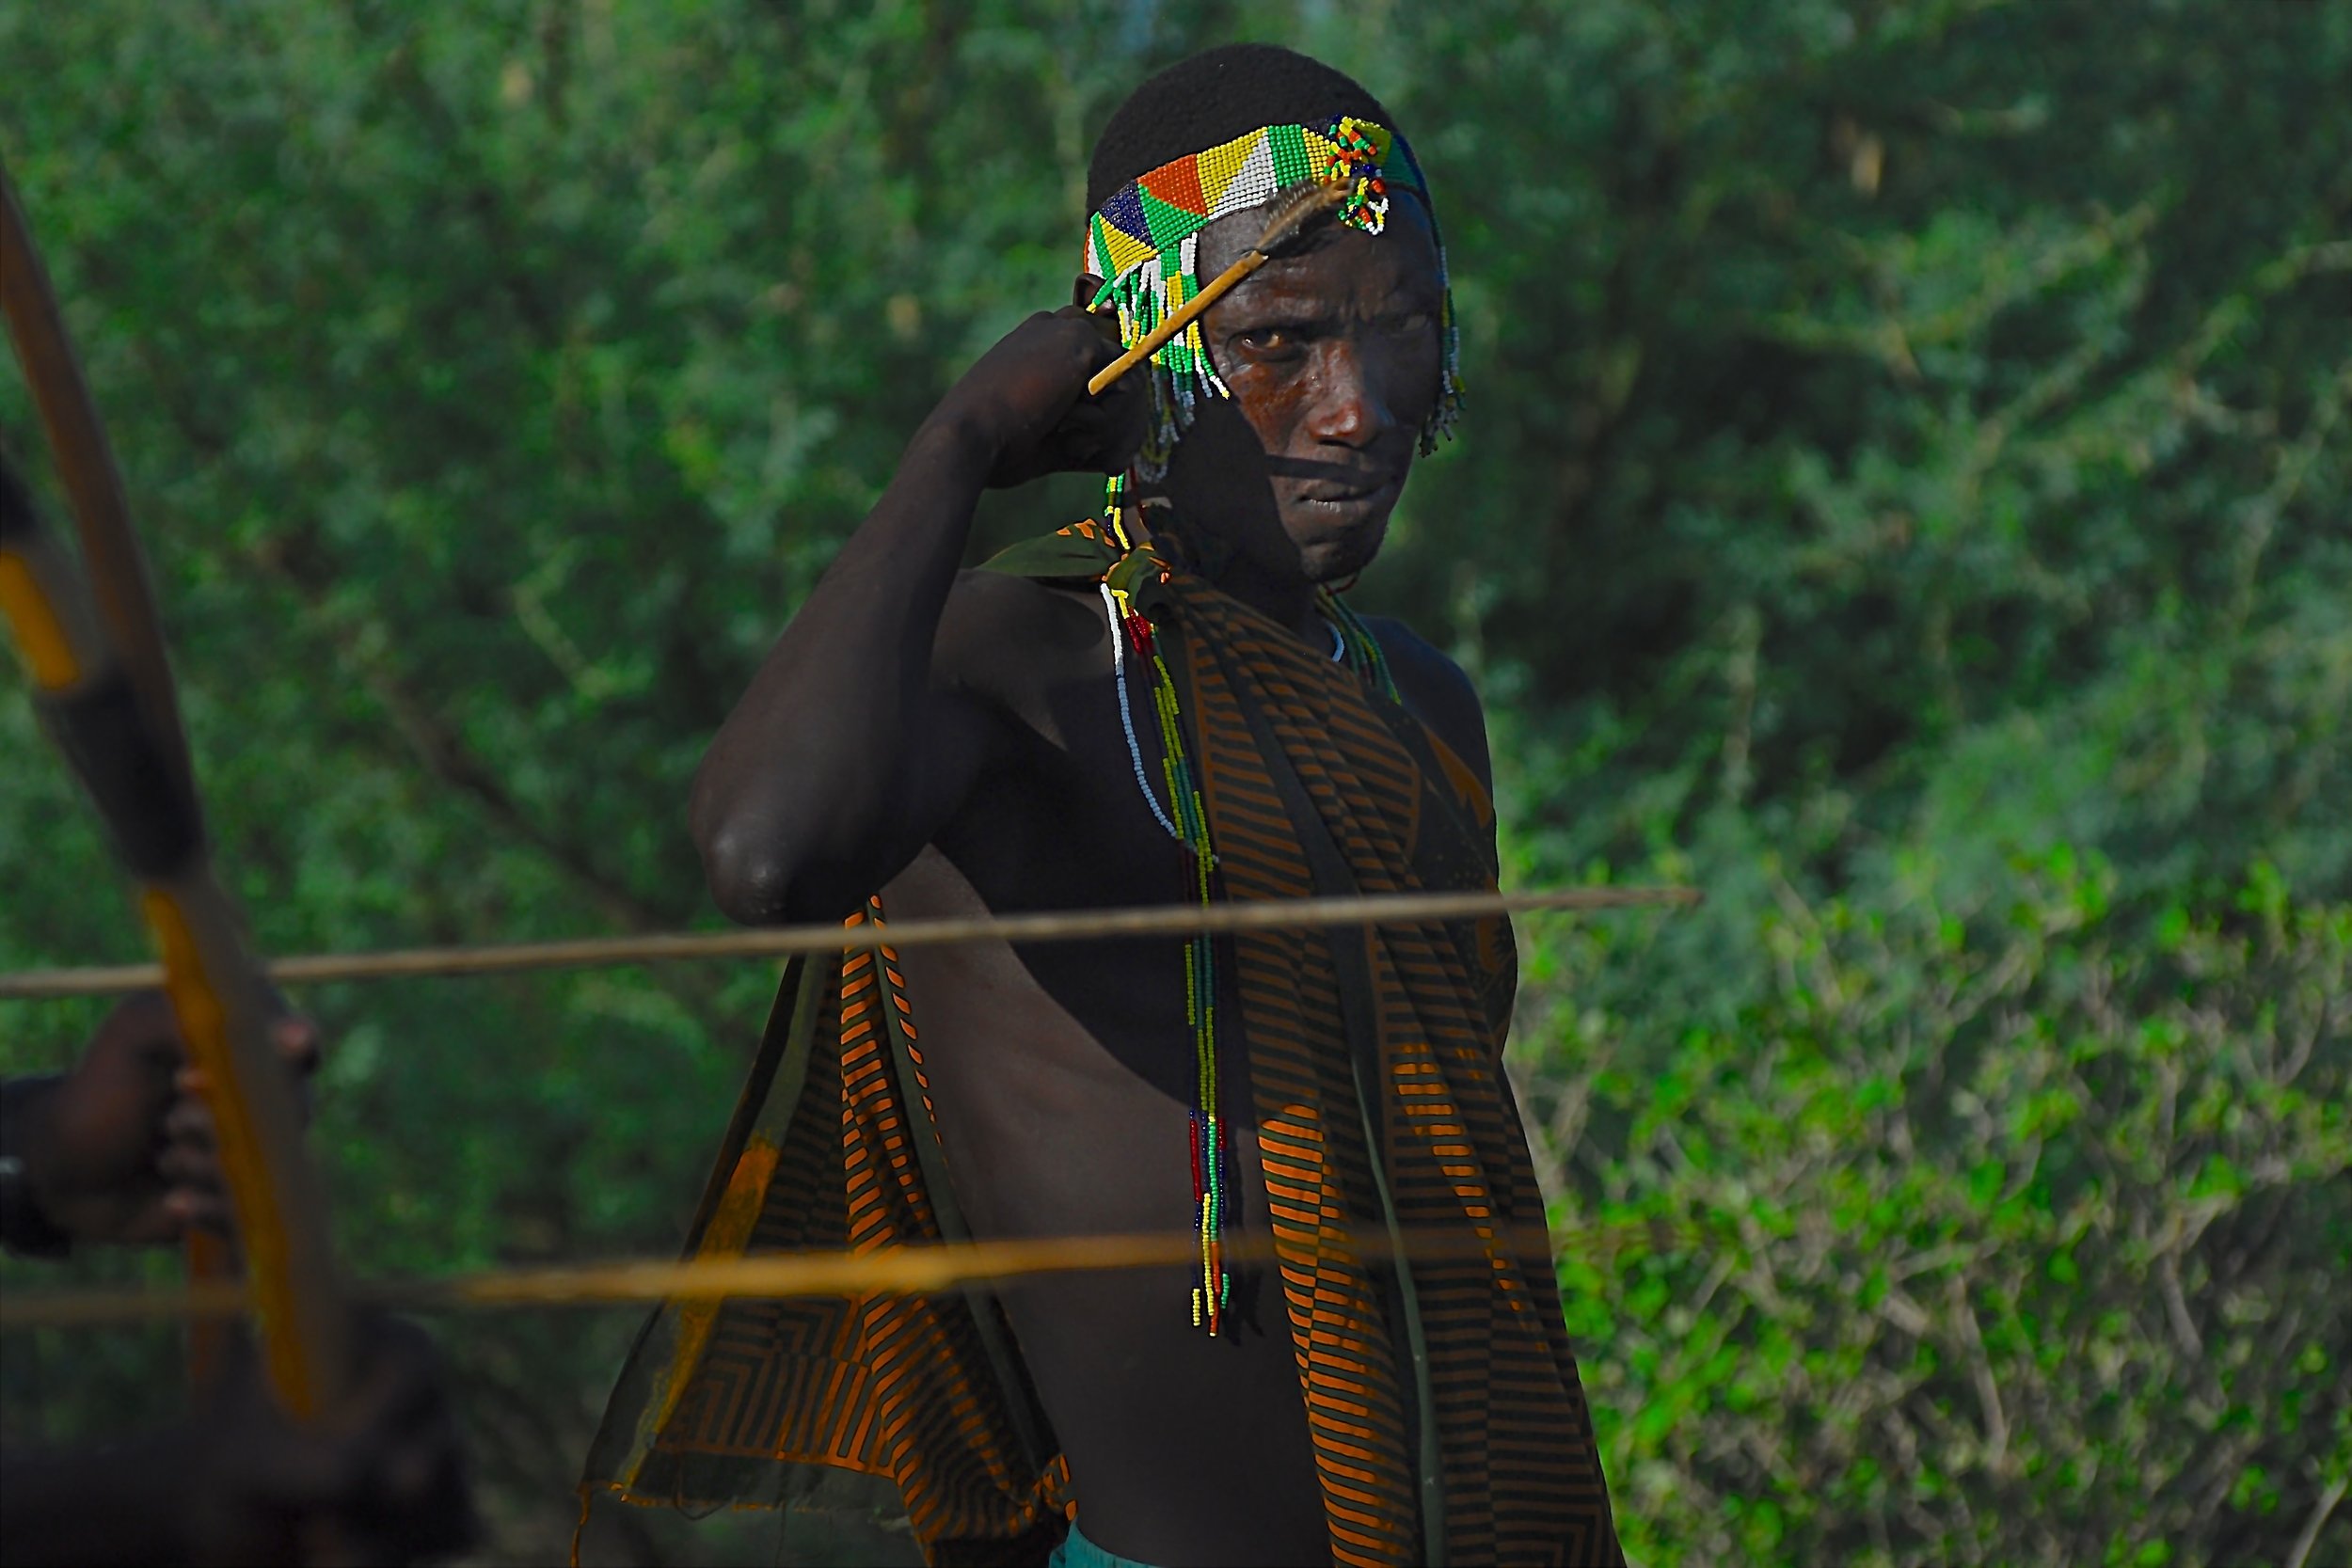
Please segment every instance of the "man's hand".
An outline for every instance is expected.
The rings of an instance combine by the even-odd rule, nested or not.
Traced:
[[[190,1560],[210,1563],[354,1561],[405,1563],[463,1549],[479,1533],[457,1423],[448,1396],[445,1373],[431,1340],[411,1323],[377,1315],[360,1323],[359,1376],[342,1405],[313,1425],[296,1426],[277,1407],[250,1345],[241,1345],[216,1397],[185,1429],[184,1518]]]
[[[1143,375],[1128,376],[1095,399],[1086,393],[1088,380],[1120,353],[1116,318],[1073,307],[1031,316],[987,352],[944,397],[931,420],[953,430],[990,464],[988,483],[1004,488],[1057,471],[1116,472],[1124,467],[1142,441],[1150,404]]]
[[[164,997],[151,992],[126,1001],[105,1019],[75,1068],[19,1104],[21,1155],[33,1198],[48,1222],[77,1243],[153,1243],[173,1241],[193,1225],[225,1228],[230,1216],[217,1169],[213,1121],[201,1099],[201,1074],[186,1066],[176,1022]],[[310,1021],[290,1015],[277,1022],[274,1038],[292,1069],[306,1077],[316,1068],[318,1033]]]

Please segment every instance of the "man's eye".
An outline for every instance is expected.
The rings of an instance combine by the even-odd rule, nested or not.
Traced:
[[[1251,352],[1262,355],[1289,353],[1301,346],[1301,334],[1294,327],[1283,325],[1269,325],[1248,329],[1239,335],[1239,341]]]
[[[1386,328],[1392,334],[1402,336],[1417,334],[1428,329],[1433,325],[1433,317],[1426,312],[1413,312],[1389,318]]]

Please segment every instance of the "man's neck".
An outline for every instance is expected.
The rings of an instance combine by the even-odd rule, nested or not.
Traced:
[[[1297,634],[1304,641],[1318,645],[1328,640],[1328,635],[1317,603],[1314,585],[1294,578],[1276,582],[1263,573],[1252,570],[1246,562],[1236,562],[1210,579],[1219,590]]]
[[[1295,575],[1276,576],[1218,541],[1203,540],[1196,531],[1171,518],[1167,509],[1152,507],[1146,514],[1146,527],[1173,536],[1194,573],[1222,592],[1292,631],[1310,643],[1320,646],[1329,636],[1318,604],[1316,585]]]

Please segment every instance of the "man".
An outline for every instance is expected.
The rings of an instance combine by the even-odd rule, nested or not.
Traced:
[[[266,1393],[257,1358],[240,1352],[220,1386],[191,1418],[93,1450],[45,1453],[9,1449],[0,1463],[0,1564],[294,1563],[361,1549],[369,1560],[400,1561],[459,1549],[472,1537],[471,1508],[437,1361],[422,1334],[389,1319],[362,1323],[362,1370],[350,1406],[331,1432],[294,1427]],[[183,1065],[176,1023],[160,994],[128,1000],[106,1018],[75,1068],[63,1075],[0,1081],[0,1243],[20,1256],[58,1257],[75,1245],[158,1243],[177,1239],[191,1226],[225,1227],[228,1218],[199,1070]],[[305,1021],[288,1017],[278,1025],[278,1043],[297,1070],[308,1073],[317,1061],[316,1030]]]
[[[591,1481],[639,1500],[823,1502],[898,1500],[930,1560],[1146,1563],[1616,1561],[1618,1547],[1547,1256],[1503,1235],[1542,1222],[1528,1154],[1499,1060],[1514,981],[1508,927],[1499,921],[1203,939],[865,952],[794,972],[695,1231],[697,1251],[1198,1228],[1198,1266],[1070,1275],[930,1302],[758,1303],[664,1313],[647,1329],[590,1464]],[[972,367],[916,434],[890,486],[777,642],[703,762],[691,818],[720,906],[747,924],[1493,886],[1496,870],[1483,715],[1460,670],[1401,624],[1359,620],[1332,595],[1373,560],[1415,455],[1444,430],[1458,396],[1442,252],[1421,176],[1386,110],[1355,82],[1292,52],[1247,45],[1200,55],[1144,85],[1113,118],[1091,161],[1087,269],[1070,309],[1026,321]],[[1312,179],[1345,184],[1342,218],[1249,277],[1125,384],[1089,400],[1088,377],[1251,245],[1272,198]],[[1120,474],[1105,516],[978,572],[958,573],[979,492],[1059,468]],[[1382,1227],[1470,1238],[1470,1255],[1409,1261],[1360,1239]],[[1278,1265],[1229,1261],[1237,1238],[1271,1239]]]

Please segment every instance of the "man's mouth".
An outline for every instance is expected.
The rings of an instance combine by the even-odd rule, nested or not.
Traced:
[[[1296,500],[1311,515],[1328,516],[1335,520],[1351,520],[1392,501],[1401,481],[1400,476],[1374,474],[1347,480],[1321,480],[1303,485],[1295,494]]]

